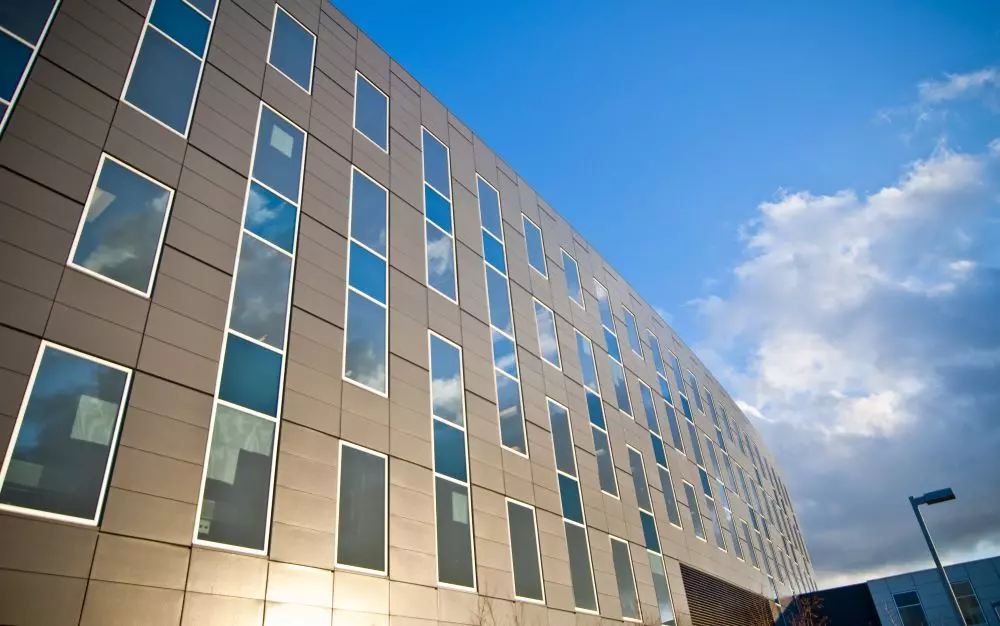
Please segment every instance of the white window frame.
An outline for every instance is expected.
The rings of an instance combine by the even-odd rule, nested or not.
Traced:
[[[338,446],[337,480],[336,484],[337,494],[337,503],[334,524],[335,529],[333,550],[334,562],[334,569],[356,572],[379,576],[387,576],[389,565],[388,539],[390,520],[390,514],[388,498],[389,486],[389,459],[387,454],[341,439]],[[350,447],[368,454],[381,458],[384,466],[383,503],[385,513],[383,533],[383,561],[385,565],[385,570],[377,570],[346,564],[339,563],[339,522],[342,503],[341,493],[341,476],[343,465],[343,447]]]
[[[685,498],[687,501],[689,511],[698,518],[698,524],[692,529],[695,533],[696,538],[707,543],[707,534],[704,528],[704,521],[700,512],[700,506],[698,503],[698,492],[691,483],[682,479],[682,489],[685,493]],[[702,534],[706,536],[699,536],[696,531],[699,526],[702,530]],[[690,487],[693,498],[689,497],[686,487]],[[694,509],[691,508],[693,502]]]
[[[420,156],[422,185],[421,194],[423,207],[424,229],[422,236],[424,243],[425,284],[432,291],[438,294],[454,304],[459,305],[458,266],[456,244],[454,201],[452,195],[452,187],[450,157],[450,147],[429,129],[421,124],[421,152]],[[430,283],[429,266],[427,255],[427,237],[426,230],[427,224],[436,229],[451,239],[452,257],[454,263],[453,282],[455,293],[454,297],[444,293]],[[430,135],[444,147],[447,155],[449,188],[446,194],[438,189],[426,179],[426,174],[424,166],[425,142],[425,132]],[[424,186],[429,187],[431,191],[437,193],[448,202],[451,219],[452,233],[447,232],[427,217],[427,210]]]
[[[275,9],[272,20],[266,64],[304,91],[307,95],[312,95],[312,89],[314,80],[315,68],[315,58],[317,43],[317,39],[316,34],[297,19],[288,11],[283,8],[279,3],[275,3]],[[271,55],[274,43],[274,39],[277,16],[279,10],[304,30],[311,36],[313,41],[310,62],[310,71],[308,88],[304,88],[295,80],[271,62]],[[388,103],[387,105],[387,121],[388,119]],[[388,124],[387,126],[387,142],[388,140]],[[215,0],[218,2],[223,0]]]
[[[522,228],[526,230],[529,223],[533,228],[537,230],[541,247],[542,261],[543,266],[542,270],[538,270],[531,262],[530,247],[529,240],[525,231],[526,257],[530,268],[543,278],[548,280],[547,261],[544,244],[544,238],[542,228],[522,212],[521,214],[522,220]]]
[[[620,484],[618,483],[609,431],[595,424],[590,420],[588,412],[588,423],[591,428],[592,434],[594,429],[604,434],[608,441],[608,448],[609,456],[612,466],[612,474],[617,494],[608,492],[601,488],[601,492],[606,495],[620,501]],[[590,344],[590,352],[594,366],[595,376],[597,379],[597,389],[591,389],[585,385],[583,385],[585,392],[585,400],[587,391],[595,393],[601,402],[602,411],[604,415],[605,426],[607,426],[608,416],[606,411],[604,411],[603,398],[600,388],[600,380],[597,374],[596,357],[592,340],[579,330],[574,328],[575,335]],[[578,357],[584,358],[582,354]]]
[[[537,520],[537,511],[535,506],[515,499],[505,495],[505,515],[507,523],[508,552],[510,557],[512,588],[515,600],[536,604],[544,605],[546,601],[545,586],[545,581],[542,560],[542,553],[540,547],[540,539]],[[542,598],[540,599],[517,595],[516,590],[516,582],[515,569],[513,559],[513,550],[511,532],[511,523],[509,515],[509,506],[510,504],[531,510],[534,528],[536,551],[538,556],[537,563],[539,576],[541,584]]]
[[[359,70],[355,69],[355,88],[352,111],[352,128],[379,150],[387,155],[389,154],[390,103],[390,97],[380,88],[363,74]],[[385,98],[386,106],[386,122],[385,126],[386,138],[386,147],[383,147],[356,126],[358,105],[358,90],[357,88],[359,79],[364,80]]]
[[[568,258],[573,262],[573,270],[576,276],[577,282],[579,286],[581,300],[577,301],[569,292],[568,285],[567,286],[567,294],[570,300],[578,306],[579,306],[581,310],[586,311],[584,292],[585,292],[579,271],[579,264],[577,260],[562,247],[560,247],[564,268],[564,272],[568,273],[566,266],[565,259]]]
[[[630,348],[632,352],[642,360],[644,360],[641,337],[639,333],[636,317],[629,308],[622,303],[623,315],[623,319],[626,326],[626,334],[629,340]],[[630,332],[634,330],[637,342],[639,347],[639,351],[636,351],[634,346],[632,346],[632,336]],[[631,318],[631,324],[628,322]]]
[[[46,38],[54,18],[60,7],[61,0],[56,0],[39,35],[37,42],[33,44],[27,40],[0,26],[0,32],[31,48],[31,53],[22,73],[9,102],[0,97],[0,105],[6,105],[6,110],[0,117],[0,136],[2,136],[14,108],[17,104],[21,93],[27,81],[38,55],[40,49]]]
[[[638,593],[637,584],[633,563],[631,557],[630,542],[608,532],[610,550],[611,550],[612,567],[614,570],[616,585],[618,581],[617,579],[618,573],[614,566],[614,552],[613,543],[617,542],[624,545],[627,551],[629,567],[631,572],[633,590],[637,601],[637,609],[639,612],[639,618],[625,617],[624,614],[622,618],[624,622],[638,623],[643,624],[642,603]]]
[[[556,319],[553,310],[536,298],[533,298],[536,316],[536,335],[539,342],[539,352],[543,361],[553,367],[558,371],[562,371],[561,360],[562,360],[561,351],[558,338],[558,331],[556,323]],[[547,312],[549,317],[552,321],[552,324],[556,347],[558,363],[551,362],[545,355],[542,346],[541,328],[539,327],[537,317],[537,307],[540,307]]]

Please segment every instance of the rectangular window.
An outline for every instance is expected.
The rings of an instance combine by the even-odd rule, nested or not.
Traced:
[[[524,232],[529,265],[543,277],[547,279],[547,268],[544,250],[542,232],[540,228],[531,220],[526,215],[522,214],[522,221]]]
[[[96,526],[100,518],[132,373],[129,369],[43,340],[34,364],[0,472],[0,509],[58,520]]]
[[[700,412],[704,414],[705,410],[702,400],[698,385],[697,380],[693,373],[688,369],[686,373],[688,387],[697,407]]]
[[[617,483],[601,395],[596,373],[592,342],[579,331],[575,330],[581,369],[583,376],[588,409],[595,449],[599,475],[602,491],[614,497],[618,497]]]
[[[666,373],[664,367],[661,350],[656,335],[646,328],[646,332],[652,355],[654,366],[658,375],[663,378],[666,378]],[[669,392],[666,397],[669,398]]]
[[[742,532],[743,546],[744,550],[749,554],[750,560],[753,567],[758,570],[760,569],[759,563],[754,549],[748,524],[745,520],[740,520],[740,527]]]
[[[150,296],[158,264],[174,191],[151,177],[107,154],[102,154],[69,256],[69,265],[85,273],[110,282],[146,298]]]
[[[563,249],[561,249],[561,254],[563,262],[567,291],[570,299],[584,310],[585,304],[577,261]]]
[[[548,363],[557,369],[561,370],[561,362],[556,328],[553,311],[536,299],[534,299],[534,308],[541,356]]]
[[[192,114],[203,71],[205,55],[213,32],[216,7],[215,0],[206,0],[193,4],[180,0],[153,0],[122,91],[122,100],[174,132],[186,138],[189,132]]]
[[[925,616],[917,593],[915,591],[896,594],[893,594],[894,601],[904,626],[927,626],[927,621]]]
[[[722,476],[721,470],[716,452],[715,447],[711,439],[706,434],[704,437],[705,444],[708,451],[712,470],[715,477],[721,480]]]
[[[383,186],[356,168],[352,168],[349,226],[350,235],[347,253],[347,287],[344,343],[343,376],[345,380],[382,396],[387,396],[388,334],[388,192]]]
[[[967,579],[962,581],[952,581],[951,585],[967,626],[979,626],[987,623],[975,592],[971,584]]]
[[[268,63],[284,76],[296,84],[307,93],[311,95],[316,38],[314,34],[276,3],[268,54]]]
[[[532,506],[507,498],[508,536],[510,543],[515,598],[540,603],[545,601],[535,510]]]
[[[683,487],[688,508],[690,513],[691,519],[696,536],[702,540],[706,539],[696,495],[693,486],[687,482],[683,481]]]
[[[426,264],[426,278],[428,286],[452,302],[458,304],[458,293],[454,239],[449,148],[425,128],[422,128],[422,149],[423,161]]]
[[[631,349],[640,359],[644,358],[635,318],[631,311],[626,307],[623,306],[623,316]]]
[[[0,59],[3,59],[3,66],[0,72],[0,134],[2,134],[7,121],[24,85],[60,3],[60,0],[36,0],[30,3],[10,3],[0,11]]]
[[[609,535],[613,562],[623,619],[631,621],[641,621],[641,613],[638,599],[638,595],[632,566],[630,549],[627,542],[616,537]]]
[[[684,454],[685,448],[679,424],[674,407],[665,402],[664,406],[667,417],[670,432],[673,445],[675,449]],[[665,384],[665,379],[660,379],[661,384]]]
[[[669,522],[680,529],[682,525],[675,495],[672,485],[669,469],[667,466],[659,466],[659,473],[661,486],[664,496]]]
[[[595,287],[607,350],[608,350],[616,400],[620,410],[630,417],[633,416],[620,350],[615,323],[613,318],[610,300],[608,291],[600,282],[595,279]]]
[[[568,555],[570,564],[571,582],[573,587],[575,607],[579,610],[594,612],[598,612],[598,605],[589,550],[589,546],[586,528],[581,525],[565,520],[564,525],[567,541]]]
[[[675,614],[672,608],[669,585],[664,566],[662,555],[648,552],[650,566],[655,592],[657,598],[660,622],[661,626],[676,626]]]
[[[342,440],[340,444],[338,472],[338,501],[336,545],[336,565],[339,567],[384,575],[387,571],[387,497],[387,459],[385,455]]]
[[[740,545],[739,538],[735,517],[732,513],[729,497],[725,486],[720,479],[717,484],[716,491],[722,507],[722,512],[724,519],[725,533],[729,535],[729,542],[733,546],[736,557],[740,560],[744,560],[743,552]]]
[[[628,445],[629,462],[640,515],[640,520],[644,535],[645,547],[649,550],[660,552],[659,540],[647,482],[641,453]]]
[[[373,143],[384,152],[389,153],[388,137],[389,131],[389,96],[385,93],[358,71],[355,71],[354,127],[360,134]]]
[[[580,356],[580,361],[582,380],[584,387],[599,394],[600,390],[597,376],[595,360],[592,343],[590,340],[577,330],[575,331],[577,343],[578,353]]]
[[[704,461],[698,439],[698,432],[693,422],[687,421],[687,426],[691,443],[691,449],[693,452],[694,459],[697,465],[704,468]]]

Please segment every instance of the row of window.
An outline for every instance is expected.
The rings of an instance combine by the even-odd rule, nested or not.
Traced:
[[[0,8],[0,133],[3,132],[12,110],[22,90],[58,8],[61,0],[36,0],[28,3],[9,4]]]
[[[981,626],[987,624],[987,621],[974,589],[969,580],[960,580],[958,581],[950,581],[955,596],[958,602],[966,626]],[[892,594],[895,607],[903,626],[928,626],[929,622],[924,612],[918,593],[913,591]],[[994,603],[993,608],[997,618],[1000,618],[1000,603]]]

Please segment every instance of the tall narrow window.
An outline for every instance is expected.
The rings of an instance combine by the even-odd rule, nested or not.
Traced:
[[[694,531],[697,537],[703,540],[706,539],[702,522],[696,494],[692,485],[685,481],[682,482],[686,501],[689,511]]]
[[[615,323],[613,317],[611,305],[608,291],[600,282],[595,279],[595,287],[606,346],[609,356],[612,376],[617,403],[620,410],[630,417],[633,417],[630,398],[626,381]]]
[[[362,74],[356,70],[355,75],[354,127],[358,132],[384,152],[389,153],[388,137],[389,119],[389,97]]]
[[[551,310],[535,298],[534,307],[541,356],[548,363],[557,369],[561,369],[561,362],[554,315]]]
[[[528,452],[515,335],[508,277],[506,271],[506,258],[501,216],[500,196],[496,189],[477,174],[477,187],[482,239],[484,248],[484,267],[497,399],[501,445],[516,453],[527,456]]]
[[[969,580],[951,581],[952,588],[955,596],[958,601],[961,612],[967,626],[979,626],[987,623],[975,592]]]
[[[701,413],[705,414],[705,409],[703,404],[696,377],[694,375],[689,369],[686,373],[688,387],[695,402],[696,406]]]
[[[585,309],[585,304],[578,265],[574,257],[561,248],[561,253],[564,269],[567,291],[570,299],[580,307]]]
[[[129,291],[145,297],[150,295],[160,255],[168,217],[174,193],[172,189],[109,155],[103,153],[88,197],[71,251],[69,265],[83,272],[115,284]]]
[[[749,555],[751,564],[753,568],[759,570],[760,566],[754,548],[752,541],[749,527],[746,521],[741,519],[740,522],[740,526],[742,537],[743,548]]]
[[[29,3],[10,2],[0,12],[0,56],[3,60],[3,67],[0,73],[0,134],[2,134],[11,112],[21,92],[61,0],[36,0]]]
[[[632,565],[630,549],[627,542],[614,536],[609,536],[613,562],[623,619],[631,621],[641,621],[641,613]]]
[[[744,560],[743,552],[740,545],[738,532],[735,517],[732,512],[728,494],[725,486],[721,480],[718,480],[716,492],[722,505],[722,511],[724,518],[724,533],[728,535],[728,544],[732,545],[736,556],[740,561]]]
[[[726,551],[726,545],[720,522],[718,516],[709,478],[707,473],[703,468],[699,468],[699,475],[704,497],[705,507],[706,514],[712,526],[717,546],[721,550]]]
[[[526,215],[522,214],[522,221],[527,251],[529,265],[543,277],[547,278],[547,268],[545,256],[541,229],[530,219]]]
[[[344,343],[343,376],[345,380],[383,396],[388,394],[388,309],[387,305],[388,283],[388,193],[386,189],[355,167],[352,172],[349,225],[349,232]]]
[[[640,359],[644,358],[635,318],[633,314],[628,308],[623,306],[622,309],[624,320],[631,349]]]
[[[656,335],[647,329],[646,331],[657,376],[660,392],[663,397],[665,411],[671,436],[672,444],[679,452],[684,453],[685,448],[683,442],[670,391],[661,351]]]
[[[341,440],[340,445],[338,471],[339,476],[336,545],[336,565],[343,568],[384,575],[387,571],[387,548],[388,542],[387,457],[383,454]]]
[[[680,529],[681,522],[670,477],[669,467],[661,436],[659,423],[656,415],[655,406],[651,390],[644,382],[640,381],[640,389],[643,406],[650,432],[652,444],[666,506],[669,522]]]
[[[657,597],[660,620],[661,626],[676,626],[676,621],[675,616],[670,599],[670,591],[662,556],[649,553],[649,560],[654,586],[654,590]]]
[[[101,513],[131,378],[131,370],[43,340],[37,356],[0,471],[0,509],[47,518],[96,526]]]
[[[438,580],[441,584],[469,589],[476,589],[474,545],[472,540],[471,507],[464,401],[464,383],[461,348],[429,330],[431,406],[431,423],[435,478],[435,499],[438,570]]]
[[[426,270],[427,285],[432,289],[453,302],[458,303],[458,294],[453,221],[449,148],[424,127],[422,133],[422,150],[423,158]]]
[[[204,61],[213,30],[217,5],[216,0],[202,0],[192,3],[181,0],[153,0],[122,92],[122,100],[186,139],[189,132],[192,114],[204,67]]]
[[[571,577],[576,609],[594,612],[598,611],[598,605],[587,537],[585,517],[577,471],[575,451],[568,410],[553,400],[547,398],[547,403],[556,464],[556,470],[560,493],[564,530],[566,535]]]
[[[648,558],[654,581],[654,589],[657,597],[661,624],[673,626],[675,618],[672,606],[672,602],[663,566],[663,561],[655,518],[653,511],[641,453],[630,445],[628,449],[630,466],[635,489]]]
[[[603,404],[596,372],[592,342],[576,329],[576,336],[581,368],[583,375],[585,391],[598,468],[599,479],[602,491],[614,497],[618,497],[618,490],[607,426],[604,413]]]
[[[540,553],[534,507],[509,498],[507,498],[508,535],[510,543],[515,598],[540,603],[545,602]]]
[[[255,146],[246,195],[224,341],[197,514],[199,520],[193,542],[258,554],[267,554],[277,437],[280,421],[291,291],[294,275],[299,205],[307,133],[261,102],[259,110]]]
[[[311,94],[316,38],[314,34],[276,3],[268,54],[268,64],[296,84],[306,92]]]
[[[679,362],[676,356],[673,352],[668,352],[669,357],[669,365],[674,375],[675,383],[679,393],[679,397],[681,405],[681,409],[685,417],[690,420],[692,417],[689,401],[685,391],[685,384],[681,372]]]

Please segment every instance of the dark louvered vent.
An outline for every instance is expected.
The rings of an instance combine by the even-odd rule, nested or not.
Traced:
[[[705,573],[681,564],[682,577],[691,615],[693,626],[769,626],[774,623],[770,607],[770,602],[765,598]]]

